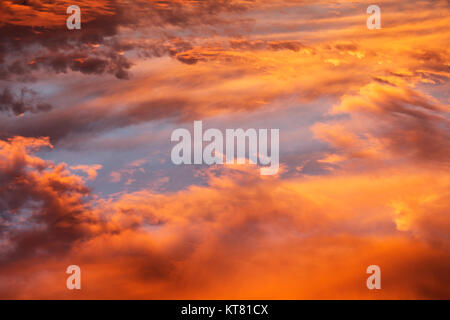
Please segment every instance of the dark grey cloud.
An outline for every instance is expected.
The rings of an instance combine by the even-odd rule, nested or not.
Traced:
[[[23,114],[26,112],[31,112],[33,113],[50,111],[53,107],[47,103],[36,103],[36,92],[30,89],[23,88],[17,93],[12,92],[9,88],[4,88],[2,92],[0,92],[0,112],[5,112],[10,114],[19,115]]]

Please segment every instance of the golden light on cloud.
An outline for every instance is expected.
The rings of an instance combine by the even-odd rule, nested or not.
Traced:
[[[366,27],[368,1],[97,1],[77,1],[81,9],[81,29],[68,30],[66,25],[68,1],[7,1],[0,3],[0,183],[0,299],[444,299],[450,298],[450,195],[450,101],[448,80],[450,75],[450,9],[448,1],[405,2],[380,0],[381,28],[371,30]],[[227,129],[279,129],[279,172],[261,177],[258,165],[233,163],[175,165],[171,160],[171,133],[176,128],[191,128],[194,121],[203,121],[203,127],[225,135]],[[66,268],[76,263],[81,267],[83,287],[74,291],[64,286]],[[378,264],[382,274],[382,290],[368,290],[366,268]]]

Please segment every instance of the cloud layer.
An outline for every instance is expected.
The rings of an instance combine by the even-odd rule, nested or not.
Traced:
[[[378,1],[382,11],[382,30],[366,29],[366,1],[250,1],[242,0],[204,1],[128,1],[124,0],[78,1],[82,11],[82,30],[67,30],[65,23],[69,1],[6,1],[0,3],[0,264],[0,298],[13,298],[258,299],[382,299],[450,298],[450,243],[449,110],[450,38],[448,1],[401,2],[389,0]],[[276,127],[281,131],[281,173],[274,177],[261,177],[252,165],[174,167],[170,162],[170,130],[191,125],[194,120],[203,120],[205,125],[223,128]],[[81,266],[83,289],[76,293],[65,288],[65,269],[73,264]],[[365,269],[374,263],[382,269],[382,291],[367,291]]]

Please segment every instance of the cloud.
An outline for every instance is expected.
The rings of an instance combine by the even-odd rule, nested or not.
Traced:
[[[370,158],[376,161],[398,159],[426,162],[432,161],[434,165],[448,166],[450,133],[448,115],[450,110],[448,106],[427,95],[421,93],[405,85],[396,85],[374,82],[360,89],[358,95],[346,95],[342,97],[341,103],[334,106],[331,112],[335,114],[349,114],[352,119],[317,124],[312,128],[318,138],[325,140],[335,148],[336,154],[344,159],[365,158]]]
[[[232,299],[372,298],[449,298],[449,266],[448,87],[448,1],[413,3],[382,0],[382,29],[373,32],[365,29],[365,2],[293,1],[79,1],[82,11],[82,30],[68,31],[65,26],[67,1],[4,1],[0,3],[0,78],[5,87],[0,94],[0,205],[0,298],[182,298]],[[251,119],[264,109],[283,126],[291,121],[288,107],[298,110],[299,129],[288,133],[283,140],[292,145],[300,139],[296,134],[310,126],[317,140],[304,142],[307,150],[291,150],[287,157],[302,163],[283,163],[283,168],[292,164],[303,174],[294,178],[287,174],[262,179],[252,167],[193,168],[193,172],[203,183],[170,192],[159,186],[185,178],[158,164],[131,144],[158,144],[173,124],[209,118],[222,124],[236,124],[235,119]],[[144,163],[135,159],[149,160],[149,170],[157,169],[156,178],[137,191],[119,190],[110,196],[86,186],[101,180],[137,182]],[[80,158],[88,144],[103,147],[87,156],[97,159],[104,153],[116,156],[118,146],[127,151],[125,166],[79,164],[66,149],[76,146]],[[85,287],[77,294],[65,289],[65,268],[73,263],[81,266]],[[375,293],[365,288],[366,267],[377,263],[382,269],[382,291]],[[70,158],[70,166],[62,162],[44,160],[39,150],[55,145],[57,159]],[[330,169],[310,177],[302,167],[318,162],[317,167]],[[157,133],[137,125],[154,121]]]
[[[126,0],[100,1],[84,0],[77,3],[82,13],[82,26],[80,30],[71,31],[66,29],[66,9],[74,3],[67,0],[49,4],[41,1],[7,1],[0,3],[0,34],[3,40],[0,49],[0,60],[3,64],[0,70],[0,79],[12,79],[32,73],[43,64],[50,72],[65,72],[69,69],[87,74],[100,74],[106,72],[113,74],[120,79],[128,79],[128,70],[132,64],[127,58],[115,50],[120,39],[120,30],[127,32],[138,29],[152,28],[164,38],[173,37],[165,33],[164,28],[171,26],[178,28],[194,28],[200,26],[220,24],[225,22],[217,17],[224,12],[238,12],[247,8],[242,2],[229,0],[217,1],[171,1],[164,3],[157,1],[130,1]],[[135,47],[121,45],[123,49],[131,50]],[[147,48],[147,51],[158,52],[158,48]],[[23,57],[19,60],[15,59],[19,54]],[[95,50],[99,46],[103,47]]]
[[[17,259],[40,256],[44,257],[66,251],[76,239],[82,238],[89,233],[88,223],[94,220],[86,206],[86,198],[89,194],[89,189],[83,184],[83,180],[77,176],[71,175],[64,163],[58,164],[43,160],[31,154],[43,147],[51,147],[48,138],[31,138],[15,137],[6,141],[0,141],[0,173],[1,189],[0,212],[1,224],[0,228],[2,240],[10,244],[9,248],[4,248],[0,264],[9,263]]]
[[[446,90],[443,86],[448,78],[448,53],[439,38],[445,37],[445,30],[438,27],[446,21],[431,4],[423,3],[419,14],[414,6],[383,0],[383,5],[391,8],[401,7],[403,11],[382,13],[388,31],[382,29],[375,33],[360,28],[367,15],[350,3],[330,4],[323,1],[316,2],[324,10],[312,10],[311,5],[303,1],[292,2],[244,1],[171,1],[162,3],[158,1],[101,1],[96,3],[84,2],[82,29],[73,32],[65,29],[64,21],[48,18],[47,14],[57,15],[45,3],[31,2],[26,5],[17,5],[10,8],[20,18],[14,19],[6,12],[0,32],[5,34],[3,58],[5,62],[0,77],[15,82],[54,79],[53,73],[57,73],[67,96],[76,97],[77,104],[62,102],[44,116],[40,115],[19,119],[0,121],[4,130],[3,137],[48,135],[53,143],[59,143],[63,140],[82,141],[87,133],[99,133],[155,120],[184,121],[238,112],[248,113],[260,109],[296,103],[300,105],[311,100],[353,95],[373,81],[384,81],[391,84],[401,78],[411,83],[435,84],[440,96]],[[82,75],[93,77],[97,83],[91,89],[81,85],[88,80]],[[405,28],[416,35],[413,42],[409,36],[393,38],[393,34],[405,34]],[[449,10],[443,1],[434,4],[441,10]],[[272,19],[266,22],[258,14],[259,9]],[[291,9],[279,15],[272,12],[283,8]],[[293,14],[296,10],[302,12],[301,21]],[[309,28],[300,29],[300,23],[311,23]],[[32,12],[33,19],[27,23],[27,12]],[[104,75],[112,74],[122,82]],[[420,18],[427,23],[414,23]],[[388,40],[391,44],[388,49],[385,44]],[[337,24],[341,28],[330,28]],[[61,8],[67,3],[61,1]]]
[[[268,298],[375,298],[365,287],[365,268],[372,263],[382,266],[384,290],[377,294],[376,298],[428,298],[448,296],[446,268],[449,264],[448,245],[448,199],[442,191],[449,189],[446,171],[421,171],[413,167],[378,174],[377,180],[370,174],[339,175],[286,180],[276,178],[262,179],[257,172],[249,167],[246,171],[229,168],[205,170],[208,186],[192,186],[182,191],[164,194],[144,190],[97,202],[95,206],[80,213],[72,210],[64,230],[77,230],[89,210],[101,220],[88,220],[91,232],[70,241],[71,246],[62,251],[51,251],[58,256],[41,257],[40,264],[45,266],[46,274],[35,268],[32,257],[2,264],[2,275],[8,274],[8,279],[26,283],[26,289],[12,288],[6,278],[1,281],[0,292],[3,297],[40,298],[68,298],[71,294],[60,285],[61,270],[76,261],[86,273],[86,290],[80,293],[79,298],[216,298],[243,297],[259,299]],[[59,228],[53,227],[50,234],[56,234]],[[434,233],[436,223],[442,232]],[[112,295],[110,287],[118,289]]]
[[[0,111],[14,114],[16,116],[22,115],[28,111],[33,113],[50,111],[53,107],[49,104],[45,103],[36,103],[36,92],[32,90],[25,88],[21,89],[19,94],[13,94],[10,89],[6,88],[3,89],[3,92],[0,92]]]
[[[75,170],[77,170],[85,172],[88,176],[90,180],[95,180],[97,176],[97,171],[101,169],[102,169],[102,165],[101,165],[95,164],[97,165],[82,165],[70,166],[70,169]]]

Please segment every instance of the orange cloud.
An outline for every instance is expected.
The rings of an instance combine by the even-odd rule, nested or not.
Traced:
[[[64,163],[58,164],[43,160],[33,155],[33,152],[42,147],[51,147],[48,138],[31,138],[15,137],[7,141],[0,141],[0,177],[1,185],[0,190],[2,195],[0,203],[0,231],[1,239],[9,245],[2,246],[2,255],[1,264],[31,257],[61,252],[70,247],[72,242],[87,235],[89,231],[88,223],[96,220],[90,212],[88,208],[86,198],[89,194],[89,190],[83,183],[83,179],[70,173]]]
[[[449,225],[448,204],[449,177],[445,170],[421,170],[411,167],[366,174],[344,174],[325,177],[306,177],[287,180],[260,178],[257,171],[228,168],[204,172],[209,178],[208,187],[191,186],[186,190],[168,194],[157,194],[144,190],[97,203],[93,209],[96,220],[90,220],[89,237],[73,239],[65,252],[57,251],[58,258],[40,256],[39,265],[45,266],[46,273],[34,265],[32,257],[3,262],[1,274],[9,277],[1,280],[0,292],[4,297],[37,298],[253,298],[423,298],[448,297],[447,284],[449,280],[446,269],[450,264],[448,231]],[[61,286],[64,266],[77,262],[85,273],[85,291],[72,293]],[[383,271],[383,290],[375,294],[365,288],[366,266],[379,264]],[[26,283],[22,289],[12,288],[11,281]],[[77,226],[79,219],[71,221],[65,228]]]
[[[65,1],[56,2],[61,15],[43,1],[33,0],[26,5],[4,0],[0,5],[0,82],[7,84],[0,98],[0,257],[0,298],[183,298],[234,299],[373,298],[450,298],[449,212],[449,131],[448,108],[449,48],[449,8],[447,0],[415,3],[382,0],[382,29],[373,32],[365,29],[365,2],[293,1],[81,1],[87,6],[81,31],[69,35],[65,29]],[[181,191],[161,193],[149,188],[130,193],[123,191],[101,200],[85,184],[85,178],[76,174],[80,170],[93,180],[101,167],[49,162],[34,154],[39,148],[70,147],[65,138],[82,144],[103,132],[153,121],[177,122],[228,114],[238,116],[266,108],[283,115],[286,105],[307,110],[310,102],[335,101],[320,121],[310,124],[316,139],[329,144],[318,161],[331,169],[321,176],[286,177],[286,170],[277,176],[262,178],[253,168],[232,166],[195,172],[206,181],[204,186],[192,185]],[[83,291],[71,292],[64,287],[66,266],[77,263],[82,268]],[[58,105],[41,103],[39,96],[28,101],[19,87],[24,83],[37,82]],[[143,163],[134,159],[122,169],[113,167],[111,177],[115,183],[125,178],[130,184]],[[382,291],[372,292],[365,287],[366,268],[375,263],[382,269]],[[127,145],[127,138],[111,136],[113,152],[117,141]],[[164,177],[147,185],[157,186],[171,180]],[[293,166],[303,170],[304,162]]]
[[[448,106],[403,84],[396,85],[374,82],[362,87],[357,95],[344,95],[340,104],[334,106],[330,113],[337,114],[349,114],[351,119],[344,120],[327,123],[319,123],[314,126],[313,130],[318,138],[325,140],[335,148],[336,153],[333,159],[339,156],[340,160],[363,158],[369,158],[375,160],[401,160],[432,161],[434,165],[440,165],[448,168],[450,133],[448,115],[450,110]]]

